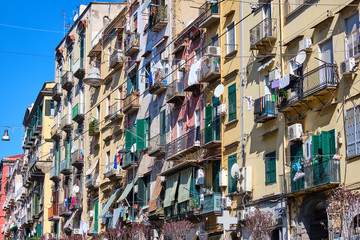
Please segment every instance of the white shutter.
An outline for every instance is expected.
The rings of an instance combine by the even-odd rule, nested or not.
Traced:
[[[347,153],[347,157],[350,157],[356,155],[355,138],[355,129],[354,112],[354,108],[347,110],[346,115],[345,123],[346,133],[346,137]]]
[[[356,148],[356,154],[360,154],[360,106],[356,106],[358,107],[355,107],[354,115],[355,125],[355,136]]]

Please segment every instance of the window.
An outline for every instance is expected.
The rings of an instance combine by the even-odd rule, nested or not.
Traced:
[[[110,109],[111,107],[110,96],[111,95],[107,96],[106,101],[106,115],[109,115],[111,111]]]
[[[145,119],[146,125],[145,127],[146,131],[146,138],[147,144],[151,137],[150,131],[151,123],[151,117],[149,116]]]
[[[54,101],[52,100],[45,100],[45,116],[54,116]]]
[[[110,164],[110,151],[109,151],[107,152],[106,153],[106,166]]]
[[[151,70],[151,63],[150,61],[146,63],[145,68],[145,88],[146,90],[149,86],[149,84],[152,85],[153,83],[153,79],[151,79],[151,82],[149,78]]]
[[[276,183],[276,152],[274,151],[275,152],[267,153],[265,156],[265,168],[266,180],[266,184]]]
[[[359,53],[359,30],[358,32],[359,26],[359,17],[357,11],[356,14],[350,17],[345,20],[345,55],[346,59],[353,57]]]
[[[183,133],[183,121],[181,120],[180,119],[177,123],[177,138],[178,138],[182,137]]]
[[[100,105],[98,105],[96,109],[96,119],[99,120],[100,114]]]
[[[85,49],[85,35],[81,35],[80,38],[80,66],[82,69],[85,65],[84,63]]]
[[[228,88],[228,93],[229,111],[229,118],[228,120],[229,122],[235,120],[237,118],[236,113],[236,83],[232,85]]]
[[[234,154],[228,157],[228,193],[232,193],[237,191],[237,182],[233,177],[232,179],[231,173],[231,169],[234,164],[237,163],[237,154]]]
[[[133,17],[133,27],[135,34],[137,31],[137,13],[135,13]]]
[[[226,36],[226,53],[229,54],[236,50],[235,47],[235,31],[234,22],[233,22],[227,26],[226,29],[227,31]]]
[[[138,189],[137,198],[138,204],[139,206],[143,206],[147,204],[150,198],[150,175],[148,175],[141,178],[138,178]]]
[[[360,149],[356,146],[360,144],[360,137],[358,133],[360,132],[360,106],[356,106],[356,107],[350,109],[346,111],[345,121],[346,137],[347,153],[347,157],[351,157],[360,154]]]
[[[111,52],[111,48],[109,46],[107,53],[107,66],[110,67]]]
[[[211,43],[210,44],[211,46],[215,46],[218,47],[219,45],[218,35],[216,34],[215,36],[211,38]]]

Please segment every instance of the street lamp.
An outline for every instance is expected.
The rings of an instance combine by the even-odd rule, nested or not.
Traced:
[[[10,138],[8,134],[8,129],[5,129],[3,137],[2,136],[2,141],[10,141]]]

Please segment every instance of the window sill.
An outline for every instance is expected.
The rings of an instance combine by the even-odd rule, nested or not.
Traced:
[[[233,51],[226,54],[225,57],[226,58],[231,58],[235,57],[236,53],[237,55],[237,50],[233,50]]]
[[[227,127],[238,122],[240,120],[236,119],[233,119],[235,120],[232,120],[226,123],[225,126],[226,127]]]

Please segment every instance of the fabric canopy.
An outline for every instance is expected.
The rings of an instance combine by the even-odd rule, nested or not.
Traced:
[[[148,9],[148,7],[151,2],[151,0],[146,0],[146,2],[145,2],[143,7],[141,11],[142,12],[144,12],[147,7]]]
[[[157,179],[156,179],[154,191],[151,198],[149,202],[149,212],[155,211],[157,208],[157,199],[159,196],[161,192],[162,187],[161,182],[161,176],[157,176]]]
[[[97,165],[99,161],[99,159],[97,159],[95,163],[92,167],[93,168],[91,168],[86,171],[86,175],[91,175],[92,171],[93,172]]]
[[[172,175],[168,177],[167,176],[166,183],[166,187],[164,203],[164,207],[168,207],[172,205],[172,201],[176,200],[175,199],[176,190],[178,182],[178,179],[179,173],[175,173],[177,174]]]
[[[275,59],[273,58],[271,59],[259,67],[257,70],[259,72],[265,69],[269,66],[271,66],[269,65],[275,61]]]
[[[178,203],[181,203],[186,201],[190,199],[190,188],[192,176],[192,168],[188,168],[180,172],[180,179],[178,195]]]
[[[128,195],[134,186],[134,185],[137,181],[137,177],[134,179],[129,183],[128,183],[126,187],[122,193],[120,197],[117,201],[117,203],[118,203],[125,199]]]
[[[116,189],[114,193],[111,196],[104,207],[103,208],[99,216],[99,218],[100,218],[104,217],[107,212],[109,209],[111,205],[114,201],[119,192],[120,192],[121,188],[117,188],[119,189]]]
[[[77,208],[76,211],[73,212],[66,222],[63,227],[64,230],[70,228],[72,229],[70,225],[72,220],[75,216],[78,210]]]

